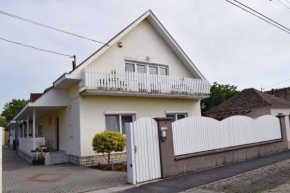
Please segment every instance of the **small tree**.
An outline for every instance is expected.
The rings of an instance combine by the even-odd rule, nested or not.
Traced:
[[[112,151],[117,152],[124,151],[126,143],[126,139],[124,135],[118,132],[108,131],[104,131],[95,135],[92,142],[93,150],[97,152],[98,153],[108,153],[108,165],[110,162],[110,155]]]

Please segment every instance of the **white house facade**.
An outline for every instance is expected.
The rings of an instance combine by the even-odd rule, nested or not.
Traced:
[[[201,115],[200,108],[200,99],[209,97],[210,87],[209,83],[199,71],[158,20],[154,14],[149,10],[128,26],[86,60],[76,67],[74,66],[72,71],[63,75],[53,83],[52,87],[46,89],[44,93],[32,95],[30,102],[22,109],[14,119],[13,129],[18,132],[13,137],[18,139],[18,152],[28,160],[36,156],[31,151],[45,144],[51,148],[50,159],[51,164],[67,160],[78,165],[92,164],[100,162],[104,159],[103,155],[98,155],[92,149],[92,139],[96,133],[108,130],[125,133],[125,123],[144,117],[171,117],[176,120],[189,116]],[[118,153],[113,159],[124,159],[125,153]]]

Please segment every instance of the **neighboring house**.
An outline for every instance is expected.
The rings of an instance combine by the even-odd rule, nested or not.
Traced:
[[[283,99],[287,101],[290,101],[290,87],[286,87],[288,88],[274,89],[270,90],[272,91],[265,91],[265,93],[272,95],[279,98]]]
[[[63,152],[57,154],[58,157],[67,156],[70,162],[80,165],[99,163],[104,157],[92,150],[92,139],[95,134],[105,130],[116,131],[125,134],[125,123],[133,121],[142,117],[172,117],[176,120],[189,116],[200,116],[200,99],[209,97],[210,87],[209,83],[171,36],[150,9],[128,26],[78,66],[73,65],[73,71],[64,74],[54,82],[52,87],[39,94],[32,94],[29,102],[15,117],[16,125],[10,126],[15,128],[17,139],[19,141],[18,154],[30,161],[35,154],[30,152],[41,145],[45,144],[55,151],[51,153],[51,163],[62,162],[54,157],[56,152]],[[122,152],[119,157],[124,157]]]
[[[290,140],[290,102],[276,97],[266,93],[264,93],[252,88],[248,88],[250,89],[245,89],[224,102],[216,107],[204,113],[206,116],[214,118],[218,120],[222,120],[228,117],[238,115],[244,115],[253,118],[257,118],[263,115],[272,115],[277,116],[280,112],[287,116],[286,120],[286,124],[287,134]]]

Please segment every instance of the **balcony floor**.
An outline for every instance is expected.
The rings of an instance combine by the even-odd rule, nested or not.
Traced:
[[[163,98],[172,98],[191,99],[198,99],[209,98],[209,95],[203,95],[195,94],[197,95],[192,94],[182,93],[165,93],[155,92],[157,93],[152,92],[148,92],[130,91],[110,90],[106,90],[93,88],[84,87],[79,90],[80,94],[84,96],[88,95],[91,96],[129,96],[144,97]]]

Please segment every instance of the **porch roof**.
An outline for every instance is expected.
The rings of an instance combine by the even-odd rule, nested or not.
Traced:
[[[14,120],[23,120],[27,119],[27,115],[32,115],[34,108],[36,112],[36,118],[38,118],[45,115],[60,109],[68,106],[69,104],[69,97],[67,91],[63,89],[52,88],[46,92],[34,102],[28,102],[24,108],[14,117]]]

